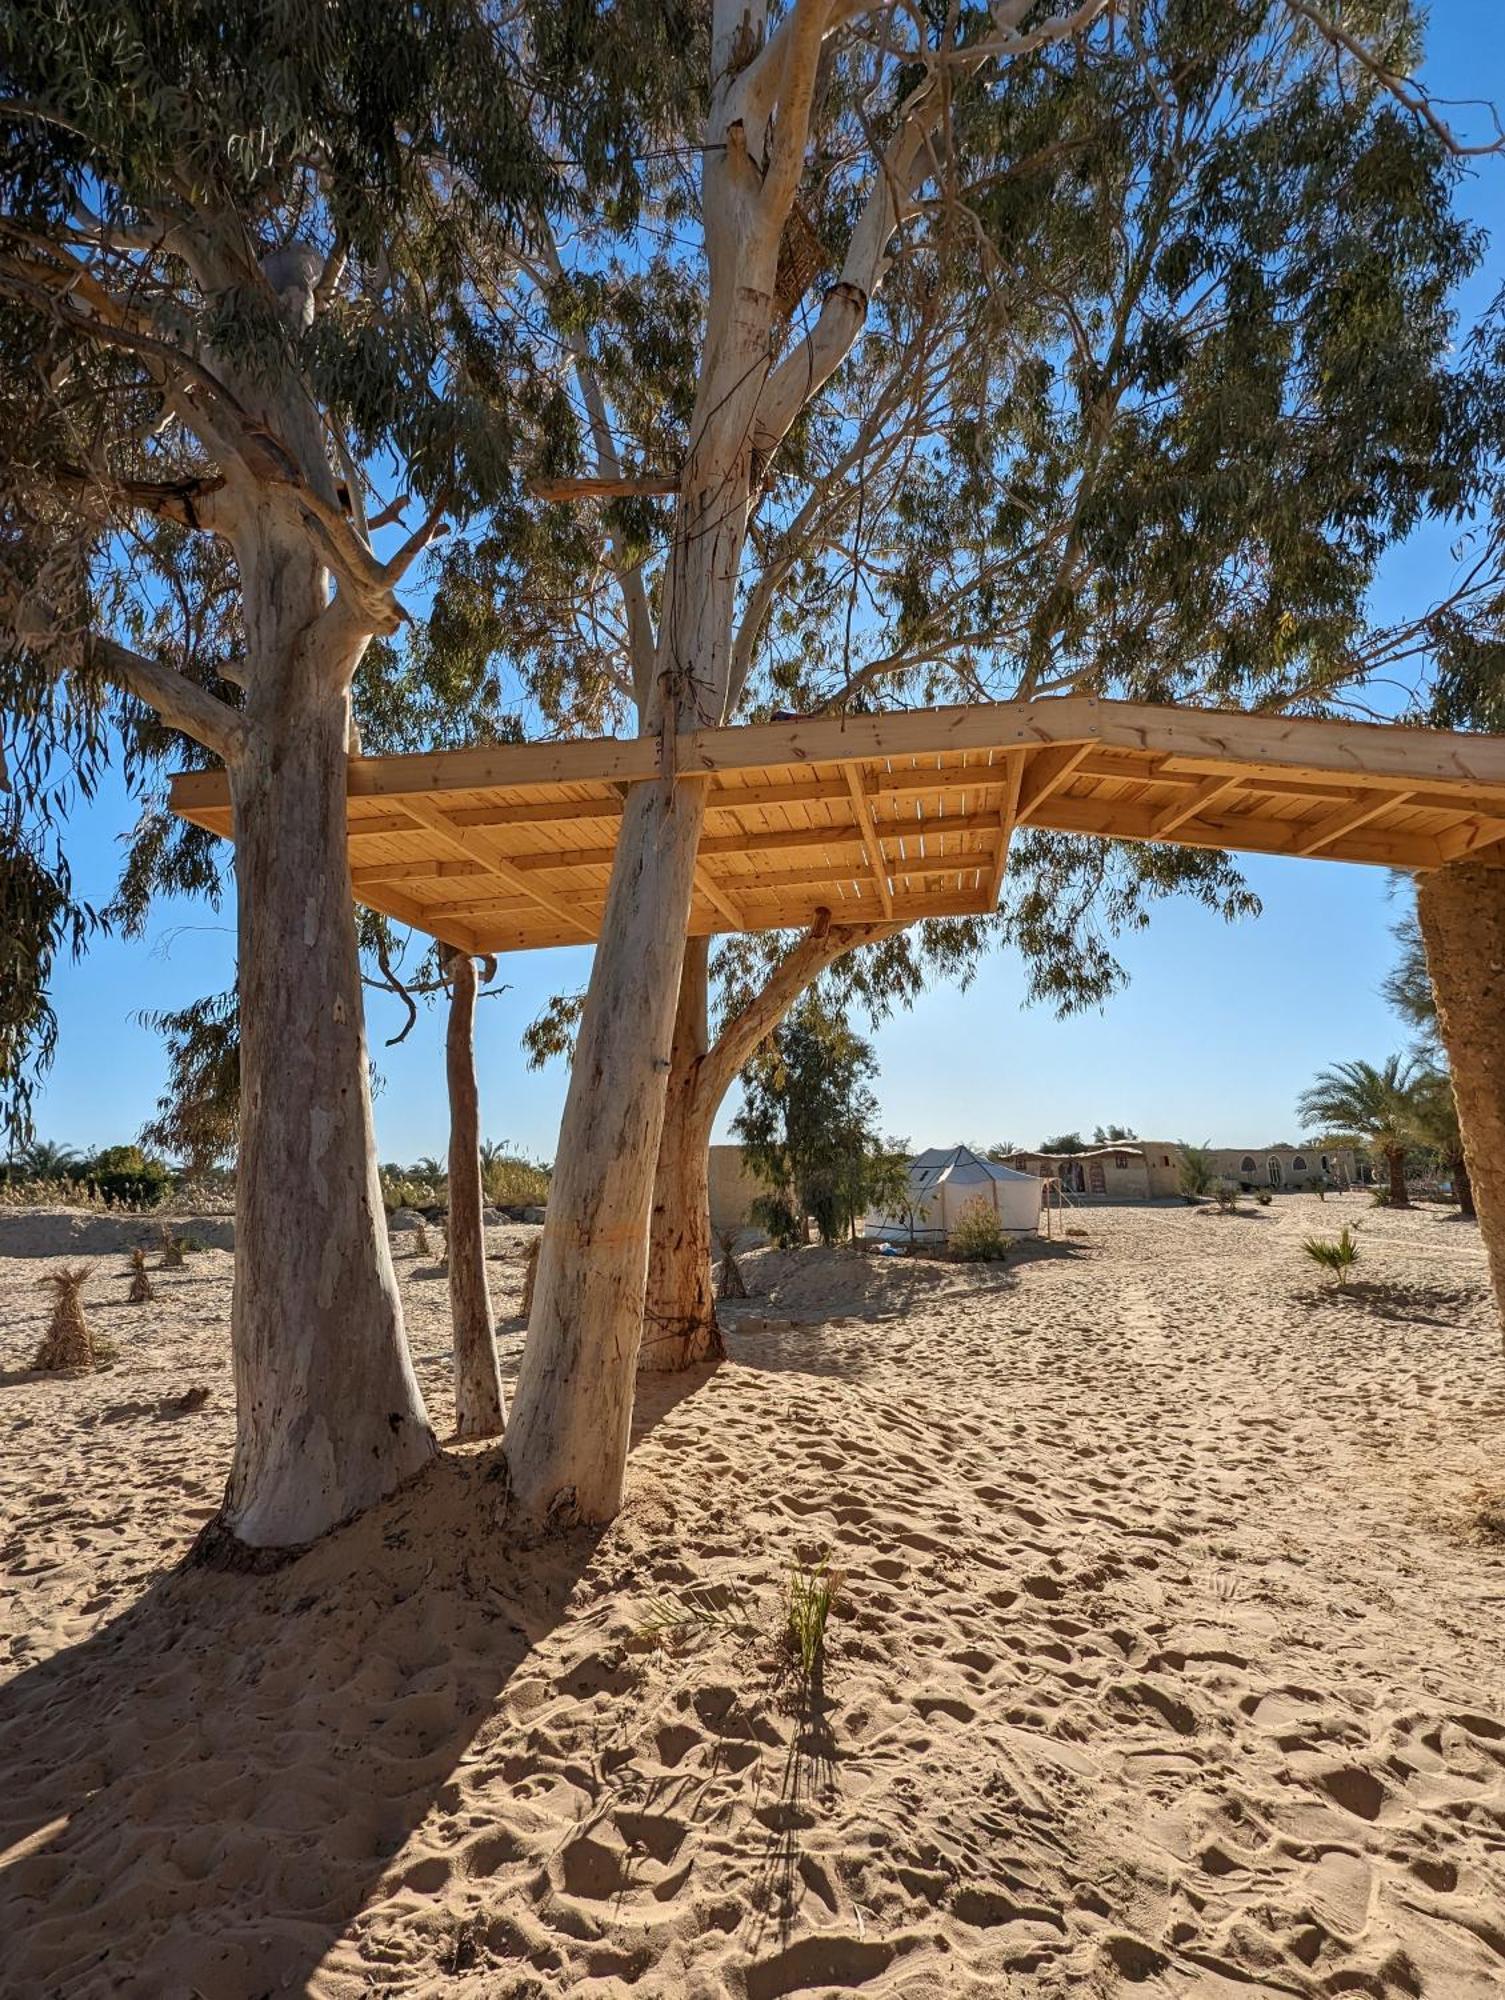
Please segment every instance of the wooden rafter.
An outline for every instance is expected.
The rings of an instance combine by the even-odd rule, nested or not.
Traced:
[[[984,914],[996,910],[1002,892],[1013,834],[1018,821],[1022,788],[1029,759],[1028,753],[1020,752],[1011,761],[1011,773],[999,822],[997,848],[989,878],[989,884],[981,905]]]
[[[484,829],[460,830],[443,811],[429,800],[412,798],[405,801],[406,808],[416,820],[451,846],[461,859],[478,859],[487,873],[515,892],[537,904],[588,939],[594,937],[594,927],[573,907],[532,883],[514,866],[510,857],[496,848],[494,834]]]
[[[1207,779],[1182,798],[1171,803],[1152,819],[1151,828],[1152,837],[1165,837],[1184,824],[1201,816],[1207,808],[1222,801],[1239,790],[1242,782],[1239,778],[1223,778]]]
[[[1402,792],[1371,795],[1358,803],[1344,807],[1305,831],[1291,851],[1297,856],[1308,857],[1406,802],[1410,795]]]

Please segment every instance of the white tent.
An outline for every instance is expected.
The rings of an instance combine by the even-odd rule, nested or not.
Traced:
[[[1001,1228],[1007,1234],[1034,1233],[1038,1230],[1042,1182],[1038,1177],[995,1163],[962,1146],[929,1149],[912,1159],[909,1166],[909,1213],[868,1214],[863,1223],[865,1236],[896,1241],[945,1241],[966,1206],[979,1200],[997,1214]]]

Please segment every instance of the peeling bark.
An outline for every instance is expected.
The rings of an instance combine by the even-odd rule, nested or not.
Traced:
[[[410,1365],[378,1184],[361,990],[347,850],[345,784],[349,678],[360,642],[341,648],[326,637],[324,573],[299,537],[267,534],[241,554],[252,675],[246,741],[229,771],[236,837],[242,1104],[232,1336],[237,1396],[237,1436],[223,1514],[226,1530],[253,1549],[305,1544],[392,1491],[426,1464],[436,1446]]]
[[[716,1315],[712,1276],[708,1173],[709,1137],[721,1096],[705,1086],[702,1069],[708,1051],[707,994],[709,939],[695,938],[686,943],[650,1223],[649,1254],[639,1372],[671,1372],[723,1358],[725,1350]]]
[[[1486,1249],[1497,1307],[1505,1327],[1505,870],[1476,861],[1460,861],[1422,875],[1418,885],[1418,912],[1437,1004],[1438,1022],[1452,1077],[1462,1131],[1466,1168]]]
[[[446,1064],[450,1112],[448,1253],[455,1399],[456,1434],[463,1439],[501,1436],[505,1413],[486,1272],[478,1092],[474,1055],[474,1025],[478,980],[476,961],[464,952],[450,952],[444,968],[452,986],[446,1038]]]

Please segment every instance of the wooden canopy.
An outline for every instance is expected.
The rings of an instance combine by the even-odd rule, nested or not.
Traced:
[[[808,925],[823,907],[839,922],[976,914],[996,907],[1015,827],[1426,870],[1505,841],[1505,739],[1388,726],[1142,705],[1075,697],[702,730],[676,739],[674,768],[709,792],[691,927],[696,935]],[[474,953],[591,942],[598,931],[626,790],[659,771],[658,738],[574,741],[350,760],[349,835],[355,897],[373,908]],[[181,816],[226,836],[232,832],[226,777],[218,772],[176,777],[171,802]]]

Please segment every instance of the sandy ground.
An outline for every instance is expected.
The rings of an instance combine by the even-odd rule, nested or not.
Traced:
[[[222,2000],[277,1993],[491,1996],[1070,1995],[1374,1994],[1465,2000],[1505,1993],[1505,1544],[1481,1524],[1477,1485],[1505,1474],[1505,1374],[1475,1231],[1435,1211],[1392,1216],[1352,1199],[1290,1198],[1230,1220],[1182,1210],[1089,1212],[1086,1234],[1001,1272],[815,1252],[753,1255],[730,1363],[644,1396],[627,1510],[607,1532],[526,1550],[500,1526],[492,1454],[450,1455],[411,1491],[270,1577],[175,1569],[222,1486],[231,1432],[227,1254],[207,1251],[132,1309],[117,1259],[100,1259],[91,1309],[121,1357],[97,1378],[56,1382],[23,1372],[42,1329],[36,1260],[0,1264],[0,1992]],[[791,1563],[830,1550],[847,1575],[823,1682],[807,1690],[780,1671],[773,1636]],[[448,1423],[444,1281],[405,1252],[400,1268],[430,1410]],[[1358,1218],[1368,1289],[1350,1301],[1322,1297],[1299,1238]],[[693,1626],[673,1644],[645,1628],[703,1584],[738,1593],[755,1629]],[[504,1362],[516,1369],[521,1231],[493,1237]]]

